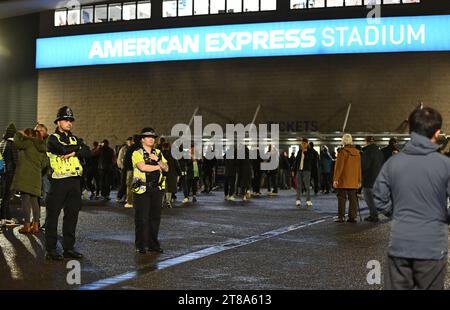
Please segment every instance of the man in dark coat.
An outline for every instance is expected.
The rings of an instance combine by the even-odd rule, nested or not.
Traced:
[[[237,151],[234,147],[229,149],[228,149],[225,155],[225,182],[224,186],[225,200],[233,201],[236,199],[234,198],[235,190],[236,176],[238,167],[238,163],[236,158],[237,156]]]
[[[388,146],[384,147],[381,151],[383,152],[384,156],[384,160],[386,161],[393,155],[398,153],[399,151],[398,147],[397,146],[397,139],[394,137],[390,139],[389,142]]]
[[[253,195],[260,196],[261,194],[260,189],[261,185],[262,173],[261,168],[261,164],[263,161],[262,159],[259,151],[257,151],[257,158],[255,159],[251,159],[251,162],[253,174],[252,185]]]
[[[251,184],[252,176],[252,167],[250,159],[250,154],[249,150],[247,146],[242,146],[241,144],[240,148],[243,148],[243,152],[245,157],[241,159],[238,159],[238,167],[239,183],[243,200],[245,201],[250,198],[250,194],[249,192]]]
[[[301,198],[303,186],[305,187],[307,195],[306,200],[306,207],[312,207],[312,203],[310,195],[310,180],[313,161],[313,155],[311,150],[308,145],[308,139],[304,138],[302,141],[301,148],[298,153],[296,159],[294,166],[292,170],[292,175],[297,178],[297,184],[296,206],[301,208]]]
[[[111,185],[113,176],[113,166],[116,160],[115,152],[109,145],[109,140],[103,140],[102,145],[100,152],[99,159],[99,169],[101,188],[101,193],[102,197],[106,200],[110,200]]]
[[[189,195],[192,190],[192,202],[197,202],[197,194],[200,177],[202,173],[202,160],[196,158],[196,150],[194,146],[191,146],[191,148],[189,151],[189,158],[183,158],[179,160],[180,170],[181,171],[183,188],[184,196],[183,203],[189,203]]]
[[[100,187],[99,166],[100,144],[95,140],[93,143],[93,147],[91,151],[91,157],[85,159],[87,171],[86,172],[86,179],[87,187],[91,192],[90,199],[94,199],[100,195]],[[94,184],[95,181],[95,186]]]
[[[295,187],[295,180],[293,176],[291,175],[292,169],[293,169],[295,164],[296,156],[295,152],[292,152],[290,157],[289,158],[289,169],[290,167],[289,176],[289,187]]]
[[[212,190],[214,183],[214,170],[217,164],[217,159],[214,157],[210,159],[209,159],[205,156],[203,156],[202,175],[203,182],[204,186],[204,190],[201,192],[207,194]],[[213,147],[209,147],[207,151],[208,153],[208,157],[212,157],[214,153]]]
[[[310,141],[309,146],[310,150],[311,149],[312,158],[311,167],[311,180],[313,181],[314,189],[314,193],[318,195],[319,189],[319,154],[314,148],[314,143]]]
[[[374,137],[370,136],[366,137],[366,145],[364,148],[361,156],[362,164],[362,182],[363,192],[364,198],[368,206],[371,215],[367,217],[363,220],[373,222],[378,222],[378,213],[376,209],[375,204],[373,197],[373,185],[384,163],[384,156],[382,151],[378,147],[375,143]]]
[[[170,143],[164,142],[162,145],[162,153],[164,157],[167,161],[167,164],[169,168],[168,172],[163,173],[166,177],[166,192],[165,203],[167,207],[172,208],[172,195],[177,192],[177,185],[178,179],[181,175],[180,167],[178,161],[174,159],[171,153]]]
[[[288,183],[289,173],[290,169],[289,160],[285,151],[281,151],[283,152],[280,152],[279,165],[280,174],[279,175],[279,185],[281,189],[288,189],[288,187],[289,181]]]

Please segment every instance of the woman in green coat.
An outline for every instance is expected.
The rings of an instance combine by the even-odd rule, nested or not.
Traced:
[[[42,172],[48,167],[48,161],[46,153],[46,147],[45,143],[38,132],[29,128],[22,132],[17,132],[14,138],[14,144],[19,151],[19,157],[11,189],[13,191],[21,193],[21,205],[24,213],[25,221],[25,225],[18,231],[21,233],[37,233],[39,230],[40,208],[38,198],[41,194],[41,182]],[[33,215],[33,221],[31,224],[31,212]]]

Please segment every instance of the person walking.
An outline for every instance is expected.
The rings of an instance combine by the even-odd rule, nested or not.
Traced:
[[[50,190],[47,197],[47,207],[45,236],[46,254],[46,259],[57,260],[63,260],[64,257],[78,259],[84,258],[82,254],[74,250],[74,246],[76,241],[76,229],[79,211],[81,207],[81,178],[83,171],[79,158],[85,158],[91,155],[89,148],[83,143],[81,139],[72,134],[73,123],[75,120],[73,112],[69,107],[65,106],[58,110],[56,118],[54,122],[57,126],[56,131],[47,139],[47,154],[49,158],[51,170]],[[64,210],[63,227],[63,247],[64,251],[62,256],[57,250],[57,242],[58,236],[57,232],[58,224],[58,220],[61,210]]]
[[[167,161],[160,150],[155,148],[155,139],[158,137],[153,128],[147,127],[142,129],[140,133],[141,145],[132,155],[133,173],[133,184],[135,216],[135,244],[137,253],[144,254],[148,251],[163,253],[158,237],[160,227],[162,200],[166,181],[163,172],[168,172],[168,168]]]
[[[376,207],[382,213],[392,219],[387,261],[387,269],[384,288],[389,290],[400,289],[444,289],[447,271],[448,249],[448,235],[450,219],[447,207],[447,201],[450,194],[450,159],[438,152],[439,147],[436,142],[441,132],[443,120],[441,114],[434,109],[426,107],[414,110],[410,115],[408,121],[411,138],[399,154],[390,158],[383,166],[374,184],[373,193]]]
[[[266,193],[270,196],[277,196],[278,194],[278,178],[279,162],[278,160],[278,165],[275,169],[269,170],[266,172],[267,178],[267,185],[268,193]],[[277,149],[276,149],[274,145],[269,145],[268,151],[269,155],[268,154],[267,158],[275,158],[279,159],[279,153]],[[266,161],[269,162],[270,159]]]
[[[373,196],[373,185],[384,163],[384,157],[383,153],[376,144],[373,136],[367,136],[365,140],[367,145],[363,148],[363,150],[361,157],[362,163],[362,183],[364,199],[369,209],[370,215],[363,220],[373,222],[378,222],[379,220],[378,213],[376,209],[375,202]]]
[[[339,223],[344,223],[346,204],[346,200],[349,199],[349,209],[347,222],[352,223],[356,223],[358,201],[357,192],[361,185],[362,178],[361,173],[361,156],[360,152],[356,147],[352,145],[352,136],[349,134],[344,134],[342,138],[343,147],[338,152],[338,153],[335,165],[333,180],[333,187],[337,189],[338,205],[338,219],[335,221]]]

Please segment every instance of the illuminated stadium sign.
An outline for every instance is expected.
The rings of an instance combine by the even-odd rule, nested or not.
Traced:
[[[379,23],[373,23],[373,19],[352,19],[305,21],[249,24],[135,31],[88,35],[82,35],[37,39],[36,68],[43,68],[149,62],[250,57],[264,57],[306,55],[372,53],[436,51],[450,51],[450,15],[439,15],[437,16],[391,17],[379,19]]]

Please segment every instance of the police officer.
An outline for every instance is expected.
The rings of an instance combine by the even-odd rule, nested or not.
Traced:
[[[57,124],[56,131],[47,139],[47,154],[49,158],[51,167],[50,190],[47,197],[47,206],[45,239],[46,243],[46,259],[57,260],[63,260],[64,257],[69,258],[80,259],[84,256],[74,250],[76,225],[78,220],[78,214],[81,207],[81,178],[83,171],[79,158],[86,158],[90,156],[90,150],[82,141],[71,133],[72,126],[75,119],[72,111],[69,107],[65,106],[58,110],[57,117],[54,123]],[[63,247],[64,251],[62,256],[57,250],[57,235],[58,219],[62,209],[64,210],[63,227]]]
[[[162,200],[165,187],[165,177],[162,172],[168,172],[168,167],[167,162],[160,150],[155,148],[155,138],[158,138],[155,132],[152,128],[148,127],[141,130],[140,136],[141,142],[141,146],[132,153],[133,175],[133,184],[135,216],[135,244],[137,253],[145,254],[147,249],[154,252],[163,253],[158,240],[158,234],[160,225],[161,215]]]

